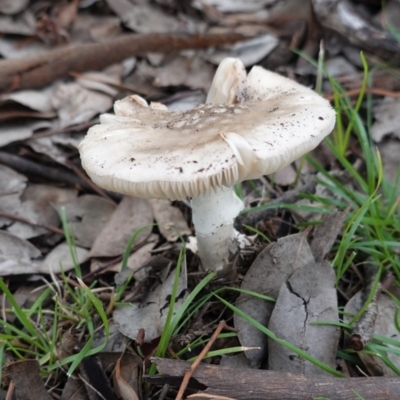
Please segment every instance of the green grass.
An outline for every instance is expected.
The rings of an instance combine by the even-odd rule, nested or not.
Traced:
[[[38,360],[43,375],[48,376],[58,369],[68,367],[67,375],[71,375],[84,357],[98,353],[105,347],[109,334],[109,327],[108,318],[101,302],[92,291],[97,282],[88,287],[81,281],[81,271],[77,260],[73,235],[66,221],[65,213],[61,212],[61,217],[66,239],[70,249],[76,276],[76,281],[62,273],[60,281],[53,275],[53,282],[45,285],[44,290],[29,309],[20,307],[3,279],[0,279],[0,289],[4,294],[12,307],[4,312],[11,313],[16,317],[17,322],[10,323],[0,318],[0,345],[3,355],[1,359],[4,363],[4,350],[17,359],[21,360],[34,358]],[[85,339],[85,343],[78,353],[59,360],[57,354],[57,347],[61,341],[61,337],[65,330],[61,327],[65,324],[72,325]],[[105,335],[104,343],[92,349],[95,330],[103,328]]]

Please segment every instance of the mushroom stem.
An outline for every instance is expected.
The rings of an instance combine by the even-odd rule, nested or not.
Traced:
[[[229,247],[234,237],[234,231],[233,224],[235,218],[243,208],[243,202],[235,193],[232,187],[229,188],[223,187],[202,195],[192,198],[192,204],[193,222],[195,227],[198,247],[199,255],[203,268],[208,271],[213,271],[222,274],[229,270],[228,266],[229,260]]]

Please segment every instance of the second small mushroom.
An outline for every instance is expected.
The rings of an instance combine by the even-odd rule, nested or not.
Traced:
[[[94,182],[109,190],[137,197],[181,200],[187,197],[191,198],[194,224],[198,243],[199,255],[204,269],[224,273],[228,270],[228,247],[234,236],[233,221],[244,205],[234,192],[234,185],[245,180],[254,179],[277,171],[316,147],[333,129],[335,121],[335,112],[327,101],[311,90],[291,80],[257,66],[253,67],[248,76],[240,59],[224,59],[218,68],[205,104],[185,112],[170,112],[164,105],[157,103],[148,105],[140,96],[131,96],[115,103],[114,108],[115,115],[105,114],[100,117],[101,124],[91,128],[79,147],[83,167]]]

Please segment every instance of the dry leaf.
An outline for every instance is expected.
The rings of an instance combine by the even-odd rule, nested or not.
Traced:
[[[313,322],[326,321],[339,322],[338,316],[337,299],[335,286],[336,280],[335,274],[330,264],[325,261],[317,263],[309,261],[295,270],[286,283],[282,285],[272,314],[269,322],[268,327],[277,337],[295,345],[315,358],[335,369],[336,365],[335,361],[340,335],[340,329],[334,326],[324,325],[312,325]],[[269,370],[302,374],[309,376],[330,374],[272,340],[268,340],[268,358]],[[292,257],[297,255],[292,251]]]
[[[400,152],[400,141],[392,138],[378,144],[378,148],[381,154],[382,161],[383,163],[384,175],[390,183],[394,184],[396,180],[396,177],[399,172],[400,166],[399,156]],[[398,187],[400,190],[400,181]]]
[[[137,230],[147,226],[137,237],[135,243],[139,243],[147,238],[150,234],[152,229],[153,217],[151,208],[147,200],[125,196],[120,203],[108,222],[101,231],[95,241],[91,250],[90,257],[108,257],[117,256],[123,254],[129,239]]]
[[[77,75],[76,82],[80,84],[84,88],[98,91],[106,94],[111,96],[115,96],[118,92],[114,85],[120,85],[123,72],[123,68],[122,64],[114,64],[100,72],[96,71],[90,71],[83,73]]]
[[[51,98],[55,87],[52,85],[47,87],[40,90],[24,90],[6,94],[1,95],[1,102],[12,101],[19,104],[42,113],[48,113],[54,111],[51,102]]]
[[[133,5],[129,0],[106,0],[108,5],[120,18],[122,23],[127,27],[139,33],[152,33],[157,32],[161,33],[172,32],[179,30],[183,28],[177,19],[164,12],[159,8],[155,6],[144,4],[137,4]]]
[[[259,293],[275,298],[277,298],[280,289],[294,270],[310,263],[314,261],[311,251],[307,243],[307,239],[303,233],[299,233],[285,237],[270,245],[261,252],[251,266],[244,279],[241,288]],[[235,328],[239,329],[238,337],[242,346],[249,347],[260,347],[260,349],[244,352],[250,361],[253,368],[260,367],[261,364],[266,354],[267,346],[267,339],[266,335],[235,314],[234,319]],[[242,311],[256,320],[264,326],[267,326],[275,304],[247,294],[241,293],[236,302],[236,306]]]
[[[78,133],[73,133],[69,134],[61,133],[54,135],[37,138],[28,142],[28,145],[36,152],[44,154],[60,164],[65,165],[70,158],[71,154],[75,154],[77,152],[75,150],[85,135],[85,132],[80,132]]]
[[[126,336],[132,339],[136,339],[140,329],[143,329],[145,333],[144,342],[150,342],[154,339],[158,338],[162,333],[167,316],[175,277],[175,269],[169,273],[168,277],[165,277],[161,285],[155,287],[153,291],[148,294],[141,304],[134,304],[127,306],[116,308],[113,314],[114,321],[117,325],[119,330]],[[185,293],[187,289],[187,282],[186,259],[182,264],[177,293],[177,299],[174,308],[173,316],[177,312],[185,299]]]
[[[73,375],[71,375],[68,379],[63,389],[61,397],[61,400],[90,400],[87,395],[87,393],[84,385],[82,381]]]
[[[0,230],[0,276],[19,274],[29,274],[36,273],[38,268],[39,263],[38,259],[42,256],[39,250],[29,242],[4,231]]]
[[[337,210],[333,210],[330,214],[326,215],[322,223],[314,228],[313,240],[311,245],[311,249],[313,254],[316,261],[322,261],[330,251],[337,237],[342,231],[343,225],[348,213],[349,212],[340,212]]]
[[[65,243],[61,243],[55,247],[48,253],[43,262],[39,266],[37,270],[39,272],[48,274],[52,272],[56,274],[60,273],[62,271],[66,272],[74,268],[74,264],[71,256],[71,252],[68,244],[64,242]],[[77,260],[79,264],[83,263],[87,259],[88,250],[75,246]]]
[[[14,362],[6,366],[5,370],[10,376],[15,385],[15,395],[18,400],[51,400],[53,399],[45,388],[43,379],[40,374],[39,362],[35,360],[26,360],[24,361],[20,361]]]
[[[0,3],[0,13],[13,15],[11,14],[16,14],[24,10],[28,5],[29,4],[29,0],[1,0]]]
[[[373,108],[373,113],[376,121],[374,123],[371,128],[371,136],[375,142],[380,142],[386,135],[391,134],[400,139],[400,100],[389,97],[385,97],[380,103]]]
[[[25,188],[27,183],[27,179],[26,177],[7,167],[0,164],[0,211],[13,214],[15,210],[15,205],[19,206],[20,202],[20,196]],[[0,228],[12,223],[12,221],[4,217],[0,217]]]
[[[64,207],[68,223],[69,222],[76,237],[76,243],[80,246],[88,248],[91,248],[96,238],[109,220],[116,208],[116,205],[110,200],[94,195],[84,195],[65,203],[59,204],[58,208]]]
[[[21,120],[23,121],[16,122],[2,123],[0,135],[0,147],[6,146],[11,143],[23,140],[30,138],[33,134],[35,130],[52,127],[52,123],[48,121],[37,121]]]
[[[276,185],[285,186],[289,186],[293,184],[295,182],[297,175],[292,165],[289,165],[274,173],[273,178],[273,180]]]
[[[201,10],[206,6],[212,6],[217,8],[221,12],[233,13],[234,12],[251,12],[261,10],[266,6],[272,4],[276,2],[276,0],[249,0],[245,1],[241,0],[193,0],[193,6]]]
[[[179,86],[183,85],[193,89],[202,89],[205,93],[210,88],[215,71],[215,68],[211,65],[207,63],[200,57],[194,57],[190,58],[181,56],[178,56],[166,65],[159,68],[155,69],[155,74],[154,85],[160,87],[175,86]]]
[[[114,379],[114,383],[119,392],[119,394],[123,400],[138,400],[140,399],[137,393],[140,388],[138,386],[138,376],[140,369],[140,365],[137,364],[121,367],[121,360],[117,360],[115,368]]]
[[[55,207],[59,203],[74,199],[77,195],[77,191],[73,189],[56,188],[55,186],[31,184],[26,188],[21,196],[21,203],[17,204],[12,213],[23,217],[38,223],[58,227],[60,224],[60,219]],[[48,232],[46,229],[16,221],[6,229],[11,233],[21,238],[26,239],[38,236]]]
[[[179,237],[179,235],[189,235],[192,233],[188,226],[186,221],[183,216],[182,212],[176,207],[172,206],[170,200],[156,199],[151,199],[150,202],[154,215],[155,220],[158,224],[158,227],[161,233],[168,241],[172,242],[176,241]]]
[[[204,57],[209,61],[217,65],[225,58],[230,57],[240,58],[243,63],[246,67],[257,63],[264,58],[278,45],[279,41],[275,35],[269,34],[265,34],[255,38],[235,43],[234,45],[226,46],[216,49],[211,49],[207,52],[206,52]]]
[[[16,16],[0,16],[0,33],[5,34],[19,35],[28,36],[33,36],[35,33],[35,20],[34,16],[30,11],[26,10],[26,11]]]
[[[159,236],[155,234],[151,234],[146,240],[146,244],[135,251],[130,255],[127,262],[127,266],[130,272],[135,272],[135,279],[141,280],[143,274],[146,275],[146,271],[140,271],[140,268],[148,261],[152,258],[152,250],[159,241]],[[106,264],[109,264],[109,260],[99,259],[93,259],[91,265],[91,271],[95,271],[101,268]],[[106,269],[102,270],[102,272],[114,271],[115,272],[120,272],[122,267],[122,261],[120,261],[110,266]]]
[[[107,112],[112,106],[112,98],[105,94],[90,90],[84,88],[77,83],[63,83],[58,85],[54,91],[52,99],[52,107],[57,110],[60,121],[60,126],[63,128],[73,125],[87,122],[96,115]]]

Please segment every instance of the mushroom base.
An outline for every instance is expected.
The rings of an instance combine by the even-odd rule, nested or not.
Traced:
[[[236,217],[243,208],[243,202],[237,196],[232,188],[222,188],[204,195],[198,196],[192,199],[192,204],[193,222],[195,227],[198,247],[199,255],[203,268],[208,271],[213,271],[222,274],[226,273],[228,269],[229,252],[228,248],[234,237],[234,231],[233,224]]]

